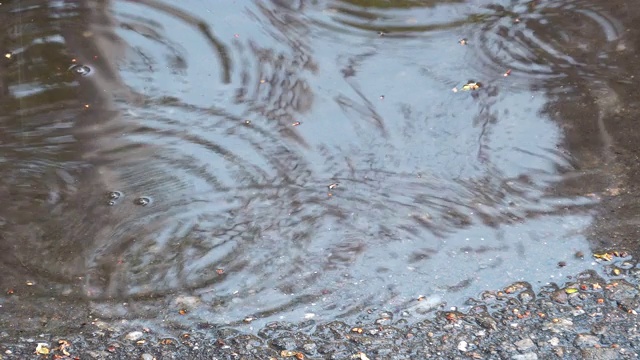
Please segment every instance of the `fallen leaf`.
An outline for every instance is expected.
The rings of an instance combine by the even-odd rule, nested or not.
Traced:
[[[35,353],[41,355],[47,355],[50,353],[50,349],[48,348],[46,343],[38,343],[36,348]]]
[[[463,91],[473,91],[479,89],[482,85],[479,83],[474,81],[470,81],[466,83],[468,84],[463,85],[462,88]]]

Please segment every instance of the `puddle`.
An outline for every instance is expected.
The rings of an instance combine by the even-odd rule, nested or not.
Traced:
[[[568,126],[553,108],[560,102],[577,99],[575,78],[592,82],[604,101],[594,102],[589,117],[610,112],[616,105],[605,82],[610,58],[621,47],[621,25],[603,9],[583,1],[424,2],[423,6],[394,7],[385,2],[324,1],[287,6],[281,1],[216,5],[187,0],[176,4],[146,1],[115,1],[94,7],[86,3],[57,3],[3,11],[12,30],[0,45],[9,56],[2,60],[2,125],[0,164],[3,174],[0,191],[9,204],[2,211],[2,267],[8,269],[0,284],[8,289],[35,278],[42,294],[90,301],[103,316],[157,316],[141,304],[162,302],[168,314],[189,307],[188,315],[215,322],[241,324],[253,321],[356,318],[371,307],[423,315],[441,304],[461,304],[468,298],[522,279],[540,286],[593,266],[592,261],[575,259],[575,252],[590,253],[587,235],[603,189],[614,183],[602,159],[602,149],[575,153],[567,141]],[[428,298],[428,306],[414,307],[420,296]],[[595,138],[606,140],[605,128]],[[462,89],[471,81],[482,85]]]

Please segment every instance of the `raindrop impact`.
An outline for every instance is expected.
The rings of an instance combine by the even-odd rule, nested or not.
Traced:
[[[84,76],[88,75],[91,71],[91,69],[89,66],[78,64],[74,64],[68,69],[72,72],[77,75]]]
[[[142,206],[146,206],[150,204],[151,203],[151,199],[148,197],[139,197],[134,200],[134,204],[137,205]]]
[[[123,197],[123,193],[119,191],[111,191],[106,194],[107,200],[108,198],[107,205],[110,206],[115,206],[118,202],[119,199]]]
[[[110,200],[116,200],[122,197],[123,195],[121,192],[117,191],[112,191],[108,193],[107,196]]]

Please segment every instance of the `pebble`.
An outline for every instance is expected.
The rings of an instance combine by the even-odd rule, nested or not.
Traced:
[[[89,351],[88,353],[91,358],[98,359],[106,359],[110,357],[110,354],[104,351]]]
[[[465,341],[460,341],[458,344],[457,349],[462,352],[466,352],[467,351],[468,343]]]
[[[304,348],[305,352],[311,352],[315,351],[315,350],[317,346],[315,343],[306,343],[303,346],[303,350]]]
[[[520,351],[525,351],[535,346],[534,342],[530,339],[528,338],[515,342],[514,346],[515,345]]]
[[[537,360],[538,358],[537,354],[532,352],[530,352],[528,353],[515,355],[511,358],[514,360]]]
[[[543,329],[548,330],[555,333],[560,333],[564,331],[573,330],[573,321],[572,321],[568,319],[560,318],[555,321],[550,321],[544,325],[543,324]]]
[[[584,360],[611,360],[620,359],[619,355],[617,351],[613,349],[601,348],[597,349],[587,349],[583,350],[582,354]]]
[[[142,338],[143,336],[143,332],[139,331],[135,331],[128,333],[125,337],[125,339],[132,341],[136,341]]]
[[[572,314],[575,318],[575,316],[579,316],[585,314],[585,311],[582,309],[576,309],[572,311]]]
[[[597,345],[599,345],[599,339],[597,336],[588,334],[579,334],[575,336],[574,345],[580,348],[592,348]]]
[[[155,359],[152,355],[145,353],[146,354],[142,354],[140,359],[143,360],[153,360]]]
[[[190,309],[194,309],[195,308],[201,303],[201,299],[199,297],[195,296],[189,296],[179,295],[175,300],[175,304],[178,306],[186,307]]]

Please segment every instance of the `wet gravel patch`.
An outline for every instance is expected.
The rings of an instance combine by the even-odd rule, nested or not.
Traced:
[[[30,310],[18,296],[3,298],[0,338],[0,359],[282,359],[577,359],[635,359],[640,348],[640,336],[637,313],[640,309],[639,270],[635,267],[614,271],[617,265],[607,264],[602,275],[592,270],[578,274],[560,286],[553,284],[545,286],[535,293],[527,282],[515,283],[500,290],[484,292],[479,298],[470,300],[464,310],[437,311],[428,319],[421,321],[384,311],[371,311],[378,319],[367,322],[353,324],[337,321],[318,323],[312,320],[297,324],[279,322],[269,323],[254,334],[244,333],[232,327],[206,323],[196,323],[187,327],[170,321],[150,329],[132,321],[116,320],[102,321],[87,313],[63,314],[44,308]]]

